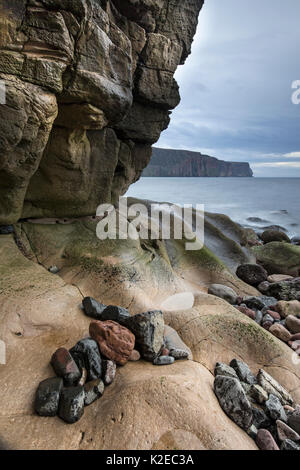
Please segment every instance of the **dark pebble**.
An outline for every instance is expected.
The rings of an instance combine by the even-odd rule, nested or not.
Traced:
[[[84,389],[85,396],[84,401],[85,406],[87,406],[91,404],[101,397],[103,395],[104,391],[104,384],[102,380],[96,380],[85,384]]]
[[[170,365],[174,363],[175,361],[174,357],[170,356],[160,356],[156,358],[155,358],[153,362],[154,365]]]
[[[82,302],[83,308],[86,315],[92,318],[98,320],[102,320],[101,316],[102,312],[108,307],[105,305],[100,303],[91,297],[85,297]]]
[[[70,352],[81,372],[84,367],[87,371],[87,381],[90,381],[102,378],[102,372],[101,357],[99,349],[97,342],[90,338],[84,338],[77,343],[70,351]]]
[[[45,416],[50,417],[56,416],[58,411],[60,397],[63,386],[63,382],[62,378],[53,377],[55,378],[49,378],[45,380],[40,383],[36,392],[34,407],[37,414],[41,416]]]

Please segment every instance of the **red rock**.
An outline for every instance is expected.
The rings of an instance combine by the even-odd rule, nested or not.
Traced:
[[[270,432],[268,430],[264,429],[260,429],[258,432],[256,439],[256,442],[258,446],[261,450],[268,450],[270,451],[279,450],[279,448]]]
[[[238,304],[236,305],[239,305],[243,303],[243,297],[237,297],[236,303]]]
[[[256,316],[256,313],[252,310],[247,307],[240,306],[236,308],[238,309],[236,310],[240,310],[239,311],[247,316],[252,319],[255,320]]]
[[[124,365],[128,360],[134,348],[135,342],[135,336],[128,329],[113,321],[109,320],[104,322],[98,321],[94,321],[90,323],[89,332],[91,337],[98,343],[100,351],[106,358],[114,361],[120,365]]]
[[[267,321],[262,324],[263,328],[269,331],[270,327],[274,324],[269,321]]]
[[[291,345],[291,348],[295,351],[297,351],[300,347],[300,340],[296,340],[298,341],[293,341]]]
[[[163,356],[169,356],[170,352],[169,349],[165,348],[164,348],[161,353],[160,355]]]
[[[53,355],[51,359],[51,364],[56,374],[64,379],[65,385],[69,386],[73,385],[77,385],[77,384],[81,378],[81,374],[78,368],[76,363],[71,355],[68,350],[64,348],[59,348]]]
[[[277,323],[276,323],[272,325],[269,330],[272,334],[284,342],[286,342],[290,341],[291,335],[289,331],[282,325]]]
[[[135,362],[140,360],[141,357],[139,352],[137,350],[133,350],[129,358],[129,361]]]
[[[279,313],[275,311],[269,310],[265,313],[269,314],[273,319],[274,317],[274,320],[279,320],[280,322],[281,318],[281,317]]]

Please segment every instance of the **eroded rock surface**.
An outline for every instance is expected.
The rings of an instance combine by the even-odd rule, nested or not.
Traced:
[[[60,217],[94,214],[98,205],[104,202],[115,202],[141,174],[151,157],[151,145],[158,140],[160,133],[168,126],[170,112],[180,101],[177,83],[173,77],[178,65],[183,64],[189,53],[203,0],[184,0],[180,2],[165,0],[118,1],[114,0],[61,0],[3,0],[0,7],[0,79],[5,81],[7,94],[6,105],[0,105],[0,152],[2,156],[0,167],[0,225],[14,223],[22,217]]]

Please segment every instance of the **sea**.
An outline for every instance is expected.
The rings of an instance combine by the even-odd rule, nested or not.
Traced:
[[[258,232],[271,225],[278,225],[284,228],[291,237],[300,235],[300,178],[232,178],[176,177],[172,178],[156,177],[143,177],[129,188],[126,196],[158,202],[169,202],[181,205],[188,204],[204,204],[206,211],[228,215],[231,219],[246,227],[252,228]]]

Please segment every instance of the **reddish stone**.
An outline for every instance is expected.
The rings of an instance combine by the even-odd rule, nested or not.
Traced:
[[[294,351],[298,351],[299,348],[300,350],[300,340],[296,340],[298,341],[293,341],[291,345],[291,347]]]
[[[104,322],[98,321],[94,321],[90,323],[89,332],[91,337],[98,343],[100,351],[106,358],[114,361],[120,365],[124,365],[128,360],[134,348],[135,342],[135,337],[128,329],[113,321],[109,320]]]
[[[281,317],[279,313],[275,311],[269,310],[265,313],[269,314],[273,319],[274,317],[274,320],[279,320],[280,322],[281,318]]]
[[[53,355],[51,359],[51,364],[56,374],[64,379],[65,385],[71,386],[77,384],[81,378],[81,374],[73,358],[67,349],[63,348],[59,348]]]
[[[243,302],[243,297],[237,297],[236,303],[237,305],[241,305]]]
[[[270,327],[274,324],[269,321],[267,321],[262,324],[262,325],[264,329],[269,330],[270,328]]]
[[[135,362],[140,360],[141,356],[139,352],[137,350],[133,350],[129,358],[129,361]]]
[[[272,325],[269,330],[272,334],[284,342],[286,342],[290,341],[291,335],[289,331],[282,325],[277,323],[276,323]]]
[[[236,308],[238,309],[236,310],[240,310],[239,311],[247,316],[252,319],[255,320],[256,316],[256,313],[252,310],[247,307],[240,306]]]
[[[274,439],[272,435],[268,430],[264,429],[259,429],[256,440],[258,447],[262,450],[270,451],[279,450],[279,448]]]

